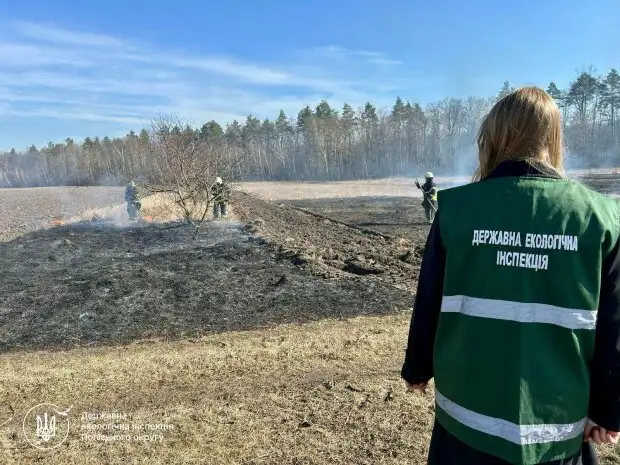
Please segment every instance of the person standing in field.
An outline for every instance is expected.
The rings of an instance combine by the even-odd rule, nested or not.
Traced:
[[[136,183],[132,180],[127,186],[125,192],[125,200],[127,203],[127,212],[130,220],[136,220],[138,212],[141,207],[141,205],[138,199],[138,193]]]
[[[228,213],[229,189],[223,182],[222,177],[217,177],[215,183],[212,187],[213,205],[213,214],[214,218],[220,218],[218,217],[226,218]]]
[[[552,98],[540,88],[520,88],[499,101],[485,118],[478,133],[479,167],[471,184],[440,191],[438,196],[439,210],[429,234],[422,263],[402,375],[408,390],[424,391],[434,377],[436,409],[428,463],[445,465],[554,464],[597,464],[593,443],[616,443],[620,435],[620,211],[616,202],[564,176],[560,111]]]
[[[425,175],[425,183],[421,187],[416,178],[416,186],[423,192],[423,200],[422,205],[424,209],[426,219],[429,224],[433,224],[434,217],[438,207],[437,202],[437,194],[438,190],[434,180],[434,176],[432,172],[427,172]]]

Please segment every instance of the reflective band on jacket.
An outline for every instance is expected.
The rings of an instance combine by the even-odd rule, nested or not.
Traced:
[[[596,326],[597,311],[592,311],[559,307],[545,304],[529,303],[469,297],[461,295],[443,296],[441,310],[443,312],[455,312],[471,316],[502,320],[508,320],[523,323],[547,323],[570,329],[581,329],[594,330]]]
[[[585,418],[576,423],[560,424],[518,425],[505,420],[480,414],[458,405],[444,396],[436,388],[435,392],[437,405],[458,422],[468,427],[486,434],[499,437],[518,445],[558,442],[573,439],[583,433],[587,419]]]

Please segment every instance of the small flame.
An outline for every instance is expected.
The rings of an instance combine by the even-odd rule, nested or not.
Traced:
[[[59,226],[65,223],[64,222],[62,219],[58,218],[54,218],[52,221],[52,225],[55,226]]]
[[[144,216],[143,219],[147,222],[152,222],[153,220],[153,216]]]

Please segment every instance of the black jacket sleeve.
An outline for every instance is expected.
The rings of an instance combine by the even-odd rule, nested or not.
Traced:
[[[594,355],[591,367],[591,382],[589,415],[590,419],[605,429],[612,431],[620,431],[620,239],[610,254],[603,262],[601,281],[601,291],[595,337],[595,344]]]
[[[429,233],[422,261],[408,339],[405,360],[401,373],[402,378],[412,384],[427,382],[433,377],[433,352],[436,333],[441,306],[446,256],[446,252],[442,243],[439,228],[439,213],[437,213]]]

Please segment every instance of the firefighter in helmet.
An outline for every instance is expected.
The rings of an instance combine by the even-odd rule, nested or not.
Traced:
[[[217,177],[211,189],[213,198],[213,214],[214,218],[220,218],[218,217],[226,218],[228,214],[228,203],[230,194],[228,186],[224,184],[221,177]]]
[[[433,224],[434,217],[437,210],[437,193],[438,189],[435,184],[434,177],[432,172],[427,172],[425,175],[425,183],[421,186],[416,179],[416,186],[422,191],[424,199],[422,203],[425,213],[425,217],[429,224]]]
[[[127,203],[127,212],[130,220],[136,220],[138,213],[141,208],[141,204],[138,198],[138,192],[137,188],[136,183],[132,180],[127,186],[125,190],[125,200]]]

